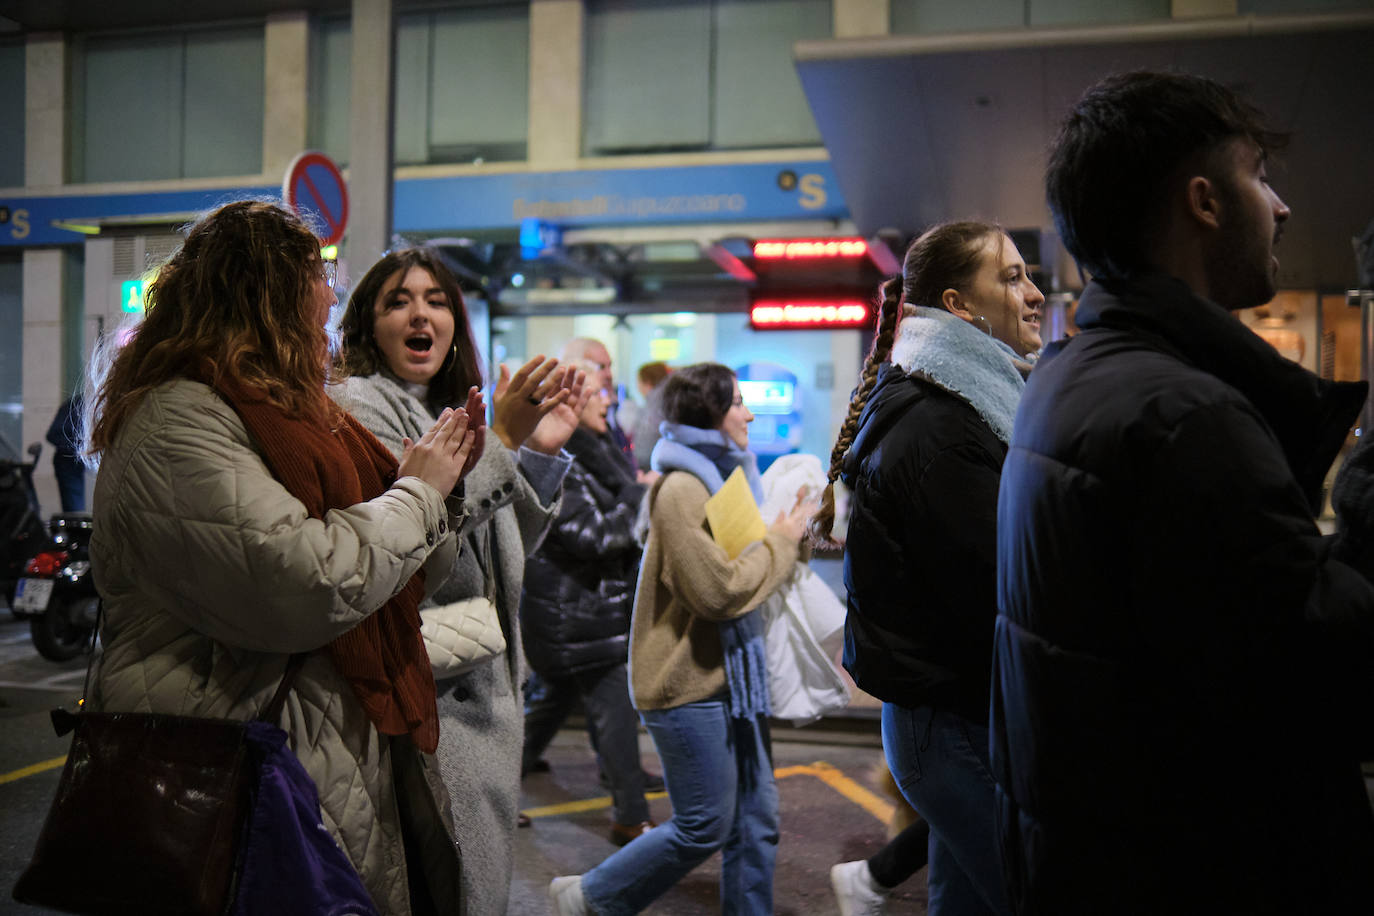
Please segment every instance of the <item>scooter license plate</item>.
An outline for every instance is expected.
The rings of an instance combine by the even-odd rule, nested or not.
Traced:
[[[54,582],[48,579],[30,579],[18,580],[13,608],[17,611],[26,611],[36,613],[40,613],[46,610],[51,598]]]

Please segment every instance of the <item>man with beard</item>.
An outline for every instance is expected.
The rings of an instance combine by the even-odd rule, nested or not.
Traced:
[[[1139,72],[1110,77],[1087,91],[1064,122],[1052,149],[1046,191],[1057,229],[1078,264],[1092,276],[1077,307],[1078,336],[1049,347],[1027,382],[1001,480],[998,513],[998,595],[991,717],[992,768],[998,783],[998,824],[1009,899],[1018,913],[1374,913],[1374,823],[1358,764],[1373,742],[1374,596],[1368,517],[1369,457],[1358,451],[1336,492],[1343,533],[1324,539],[1314,521],[1325,476],[1364,400],[1366,384],[1327,382],[1280,356],[1230,314],[1274,297],[1278,263],[1272,252],[1290,212],[1268,183],[1267,154],[1282,144],[1255,109],[1217,82],[1178,74]]]

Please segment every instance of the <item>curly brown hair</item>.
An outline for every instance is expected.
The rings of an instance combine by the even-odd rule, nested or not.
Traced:
[[[269,402],[286,411],[303,415],[334,416],[324,390],[327,367],[327,336],[315,312],[324,267],[318,238],[297,215],[273,201],[244,200],[223,205],[190,224],[184,243],[159,269],[146,294],[145,317],[127,342],[108,361],[108,371],[94,370],[90,382],[88,456],[97,457],[111,445],[121,426],[149,390],[174,378],[193,378],[214,385],[226,378],[264,391]]]
[[[835,520],[834,484],[842,469],[844,460],[858,431],[859,419],[876,382],[880,366],[889,360],[900,319],[919,306],[942,308],[941,295],[945,289],[965,289],[981,265],[989,240],[1004,235],[1004,230],[996,224],[977,221],[961,221],[935,225],[909,245],[904,258],[902,275],[888,279],[881,286],[877,325],[872,347],[861,371],[861,376],[831,454],[830,465],[820,507],[809,523],[810,538],[816,546],[833,547],[838,546],[831,537]]]
[[[435,250],[423,245],[389,251],[367,271],[354,287],[341,322],[342,348],[336,363],[337,375],[367,376],[389,368],[377,344],[375,334],[376,304],[394,278],[403,277],[413,266],[426,270],[444,293],[454,318],[453,347],[427,388],[427,405],[437,413],[445,407],[459,406],[465,401],[469,387],[482,385],[482,371],[459,283]]]

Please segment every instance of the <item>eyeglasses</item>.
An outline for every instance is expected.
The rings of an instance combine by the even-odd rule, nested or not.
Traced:
[[[337,278],[337,261],[332,259],[328,259],[322,261],[323,267],[323,277],[330,288],[335,290]]]

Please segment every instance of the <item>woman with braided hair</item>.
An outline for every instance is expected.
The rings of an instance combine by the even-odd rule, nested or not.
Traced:
[[[987,730],[993,625],[997,612],[995,585],[996,511],[1000,472],[1025,376],[1038,349],[1042,297],[1010,238],[996,225],[957,221],[932,227],[908,247],[901,276],[885,282],[875,342],[836,444],[821,510],[812,521],[813,539],[844,543],[844,581],[849,594],[844,664],[860,687],[883,701],[882,730],[886,760],[905,797],[929,825],[929,911],[932,915],[1008,913],[995,839],[993,779],[989,771]],[[881,913],[886,888],[852,865],[833,879],[845,913]],[[850,492],[848,518],[836,517],[836,480]]]

